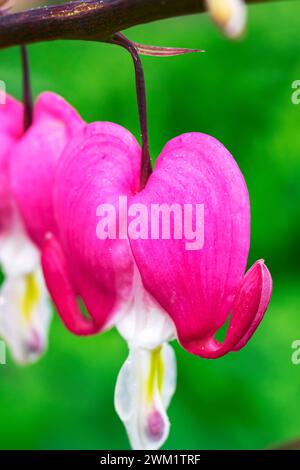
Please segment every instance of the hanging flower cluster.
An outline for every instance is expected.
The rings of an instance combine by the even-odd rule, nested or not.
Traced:
[[[148,47],[132,43],[120,34],[115,34],[111,42],[126,48],[134,59],[143,143],[142,148],[130,132],[117,124],[106,122],[85,123],[71,106],[62,98],[52,93],[43,93],[36,101],[32,114],[27,92],[24,107],[9,96],[6,105],[0,109],[0,259],[6,278],[0,292],[0,333],[8,342],[17,361],[26,362],[34,360],[45,350],[51,313],[49,301],[50,296],[66,328],[76,335],[91,335],[115,326],[128,344],[129,355],[118,376],[115,394],[115,408],[126,428],[133,449],[158,449],[166,441],[170,426],[166,411],[176,388],[176,359],[169,342],[175,339],[189,352],[204,358],[217,358],[245,346],[262,320],[271,296],[272,280],[264,261],[259,260],[245,274],[250,242],[250,212],[247,186],[235,160],[222,144],[212,137],[201,133],[189,133],[176,137],[165,145],[152,171],[148,143],[145,90],[139,52],[155,55],[172,55],[189,51]],[[151,217],[154,207],[163,213],[169,208],[170,234],[162,233]],[[215,338],[216,333],[228,320],[229,324],[224,341],[220,343]],[[182,229],[182,216],[195,237],[194,243]],[[201,214],[201,239],[196,238]],[[176,217],[177,208],[185,210]]]

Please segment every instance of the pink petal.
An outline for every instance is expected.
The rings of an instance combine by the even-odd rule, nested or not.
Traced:
[[[22,105],[11,97],[7,95],[6,100],[6,104],[0,106],[0,232],[7,229],[10,223],[12,198],[11,192],[9,168],[10,157],[10,153],[13,147],[22,136],[23,118],[23,110]]]
[[[219,343],[213,338],[208,338],[205,342],[194,343],[187,345],[183,344],[191,352],[206,358],[215,358],[220,357],[231,351],[235,351],[239,350],[245,346],[252,336],[262,320],[269,304],[272,291],[272,281],[270,273],[262,260],[256,262],[246,274],[244,278],[237,296],[224,343]]]
[[[26,227],[29,234],[38,246],[42,246],[46,232],[56,232],[56,224],[53,211],[52,198],[55,172],[58,161],[67,142],[84,124],[73,108],[60,97],[52,93],[43,93],[38,99],[34,111],[34,122],[15,148],[11,160],[11,170],[13,191]]]
[[[23,133],[23,108],[22,104],[7,94],[5,106],[3,103],[0,107],[0,115],[1,129],[0,127],[1,138],[5,136],[9,137],[15,141],[21,137]],[[2,145],[1,148],[2,151]]]
[[[123,240],[99,239],[96,232],[98,222],[97,209],[100,204],[110,204],[118,210],[119,195],[135,193],[139,184],[140,160],[141,150],[133,136],[122,127],[109,123],[94,123],[86,127],[76,135],[65,149],[57,169],[54,201],[56,217],[59,222],[58,239],[60,243],[60,249],[64,254],[67,268],[63,271],[70,273],[69,278],[77,295],[82,298],[90,315],[103,329],[112,318],[113,313],[127,301],[132,287],[133,265],[132,257],[127,239]],[[67,306],[61,302],[51,286],[53,278],[51,267],[47,267],[44,262],[44,274],[51,293],[63,319],[68,317]]]
[[[190,350],[192,344],[201,342],[212,336],[224,324],[230,313],[245,271],[249,247],[250,231],[250,217],[248,193],[244,179],[234,159],[221,143],[206,134],[192,133],[177,137],[168,143],[157,161],[155,169],[143,191],[133,198],[132,202],[145,203],[150,211],[151,204],[192,204],[204,204],[204,247],[195,252],[186,249],[185,240],[153,240],[149,233],[148,240],[130,240],[132,251],[145,287],[169,314],[175,323],[180,341]],[[193,220],[195,224],[195,210]]]
[[[84,316],[79,307],[74,287],[70,279],[65,258],[60,246],[57,242],[54,237],[50,235],[47,239],[42,250],[42,266],[45,273],[47,287],[54,303],[66,327],[73,333],[79,335],[88,335],[96,333],[100,330],[103,325],[97,323],[97,313],[93,316],[92,302],[90,300],[89,311],[91,318],[89,319]],[[108,299],[103,298],[99,304],[99,296],[95,296],[93,305],[97,310],[101,307],[109,311]]]
[[[232,317],[232,322],[242,322],[243,320],[244,326],[251,318],[251,325],[244,335],[234,347],[235,352],[242,349],[252,337],[261,322],[268,307],[272,293],[272,278],[270,273],[263,260],[260,260],[249,270],[244,279],[237,302],[237,304],[233,312],[234,320]],[[251,297],[255,295],[261,299],[254,318],[251,314],[250,309],[250,304],[248,305],[247,301],[251,302]],[[228,342],[230,338],[235,339],[238,333],[228,332]],[[242,305],[244,301],[246,305]]]

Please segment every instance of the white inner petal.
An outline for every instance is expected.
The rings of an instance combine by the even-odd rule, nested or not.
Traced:
[[[47,347],[49,326],[51,318],[51,307],[40,265],[40,255],[38,250],[28,237],[16,209],[11,213],[10,230],[0,235],[0,262],[5,276],[5,280],[0,289],[0,335],[8,345],[16,362],[23,364],[36,361]]]
[[[33,271],[39,263],[39,253],[37,249],[31,241],[25,231],[18,215],[16,213],[12,215],[13,219],[10,231],[0,235],[0,263],[6,276],[9,277],[16,277],[25,273],[28,273]]]
[[[14,277],[7,277],[0,289],[0,335],[8,345],[16,362],[23,364],[36,361],[45,350],[47,346],[49,325],[51,318],[51,307],[40,267],[35,272]]]
[[[117,381],[115,392],[115,408],[120,418],[123,422],[126,428],[130,443],[133,449],[138,450],[156,450],[160,448],[168,437],[170,425],[166,412],[168,406],[175,391],[176,385],[176,361],[174,352],[170,345],[166,343],[152,350],[136,347],[131,348],[128,357],[120,371]]]
[[[154,349],[163,343],[175,338],[176,334],[176,330],[173,322],[165,311],[148,292],[144,289],[139,271],[135,265],[134,270],[133,288],[130,302],[125,310],[119,314],[115,321],[117,329],[127,342],[130,348],[139,348]]]

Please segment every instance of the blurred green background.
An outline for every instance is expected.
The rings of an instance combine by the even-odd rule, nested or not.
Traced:
[[[175,345],[178,362],[178,389],[169,410],[172,427],[165,449],[249,449],[264,448],[300,435],[300,367],[291,363],[291,343],[300,337],[300,136],[300,105],[296,106],[291,103],[292,82],[300,78],[300,2],[292,2],[249,7],[249,25],[246,40],[231,43],[224,39],[209,21],[206,15],[180,18],[134,28],[127,32],[128,37],[140,42],[161,45],[205,48],[206,54],[169,58],[143,58],[148,89],[151,152],[154,160],[168,139],[187,131],[203,131],[221,140],[237,159],[247,181],[252,205],[252,242],[249,263],[264,257],[274,277],[274,295],[265,319],[253,339],[244,350],[214,361],[209,361],[194,357]],[[126,357],[127,347],[114,330],[93,338],[75,338],[65,330],[56,317],[51,330],[49,351],[38,364],[25,368],[16,367],[9,357],[7,366],[0,366],[0,449],[129,449],[127,436],[113,408],[113,394],[117,374]],[[131,60],[126,52],[114,46],[79,42],[54,42],[30,47],[34,93],[50,90],[60,93],[76,107],[87,121],[110,120],[122,124],[138,136],[139,131]],[[0,78],[7,83],[8,92],[20,98],[21,85],[19,51],[15,49],[1,52],[0,63]]]

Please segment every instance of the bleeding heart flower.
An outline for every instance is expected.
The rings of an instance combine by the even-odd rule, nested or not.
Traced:
[[[48,329],[51,315],[51,311],[45,286],[41,273],[38,251],[29,238],[26,232],[12,193],[10,166],[14,149],[23,135],[23,108],[20,104],[8,96],[6,100],[6,105],[0,107],[0,253],[0,260],[5,278],[0,290],[0,334],[8,344],[15,360],[20,363],[34,362],[46,348]]]
[[[129,345],[130,353],[118,379],[115,400],[116,408],[127,429],[133,448],[158,449],[168,434],[169,425],[165,410],[174,391],[175,360],[165,357],[163,351],[167,350],[166,342],[176,335],[183,346],[191,352],[204,357],[218,357],[243,346],[249,340],[265,313],[271,293],[271,276],[261,260],[243,278],[248,256],[250,233],[250,216],[248,194],[244,179],[233,158],[223,146],[210,136],[196,133],[183,135],[169,142],[158,159],[155,169],[144,189],[140,191],[140,150],[131,134],[119,126],[109,123],[95,123],[87,126],[72,139],[61,157],[57,172],[54,205],[59,225],[59,241],[53,237],[49,238],[43,253],[43,266],[47,284],[62,318],[68,328],[77,334],[87,334],[115,323]],[[120,209],[120,196],[127,197],[131,204],[138,204],[149,209],[152,204],[202,204],[205,209],[205,243],[201,250],[188,251],[184,239],[151,239],[151,227],[148,227],[147,237],[134,239],[122,232],[124,214]],[[117,238],[113,218],[107,218],[107,239],[97,238],[99,208],[114,207],[119,223],[119,232]],[[225,342],[221,345],[213,339],[214,335],[233,312]],[[83,317],[77,303],[77,294],[84,302],[92,319]],[[152,395],[147,393],[147,384],[152,374],[156,377]],[[162,391],[164,387],[171,391],[166,400]],[[162,369],[166,372],[159,378]]]
[[[159,158],[152,175],[149,156],[144,78],[136,46],[120,34],[115,34],[112,42],[126,48],[133,57],[137,82],[137,91],[143,142],[142,153],[134,138],[128,131],[112,123],[96,123],[86,126],[71,139],[60,158],[55,178],[54,199],[54,213],[58,224],[57,233],[49,235],[43,249],[42,262],[47,285],[66,327],[75,334],[84,335],[94,333],[115,324],[129,345],[129,356],[119,374],[115,395],[115,407],[126,428],[132,446],[137,449],[157,449],[164,443],[169,431],[169,422],[166,411],[175,389],[176,377],[175,357],[166,342],[177,336],[181,344],[189,351],[203,357],[214,358],[243,347],[251,337],[264,315],[271,295],[272,283],[270,275],[263,261],[258,261],[245,276],[250,238],[250,215],[248,193],[244,179],[235,161],[226,149],[212,137],[197,133],[183,135],[168,143]],[[197,243],[190,243],[176,231],[178,219],[170,223],[174,230],[173,236],[151,236],[160,229],[148,224],[153,205],[172,207],[199,206],[204,219],[204,236],[196,237]],[[226,320],[232,314],[224,344],[220,344],[213,337]],[[198,227],[197,214],[188,213],[190,225]],[[91,317],[83,316],[78,303],[79,296]],[[129,201],[129,211],[124,210],[124,201]],[[128,219],[131,215],[135,218],[133,225]]]

